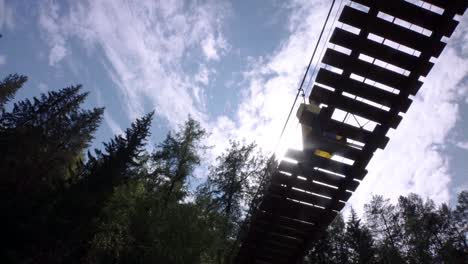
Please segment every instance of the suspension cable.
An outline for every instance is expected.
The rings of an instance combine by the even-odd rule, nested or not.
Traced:
[[[325,41],[326,41],[323,46],[320,52],[318,59],[320,59],[327,48],[328,41],[330,37],[332,31],[338,19],[338,15],[342,9],[343,4],[345,0],[341,0],[340,4],[335,14],[335,16],[326,36]],[[314,77],[315,74],[320,64],[319,60],[315,65],[313,70],[309,78],[309,80],[304,93],[307,95],[312,88]],[[353,3],[350,0],[349,3]],[[341,23],[341,29],[343,25]]]
[[[306,79],[313,60],[315,56],[317,50],[325,29],[329,19],[330,15],[335,4],[336,0],[333,0],[328,12],[326,19],[322,27],[321,32],[317,41],[313,52],[308,65],[305,72],[299,87],[298,89],[293,103],[283,127],[277,143],[274,149],[274,153],[275,153],[280,143],[285,131],[290,118],[296,104],[298,98],[301,93],[301,90],[305,97],[305,94],[303,88],[304,83]]]
[[[292,106],[289,112],[286,120],[272,155],[272,159],[275,157],[275,153],[280,143],[285,131],[291,115],[297,102],[299,95],[303,97],[304,104],[305,102],[305,95],[306,97],[305,91],[303,88],[304,83],[308,75],[311,65],[313,61],[327,24],[328,24],[329,18],[335,4],[336,0],[333,0],[331,5],[328,11],[326,19],[322,27],[319,37],[317,41],[313,52],[297,92]],[[234,249],[239,239],[239,233],[238,233],[234,242],[231,247],[229,255],[231,258]],[[246,225],[246,221],[251,214],[252,209],[251,207],[249,211],[243,221],[242,226]],[[262,179],[255,193],[255,197],[258,195],[264,179]],[[339,9],[336,15],[337,16]]]

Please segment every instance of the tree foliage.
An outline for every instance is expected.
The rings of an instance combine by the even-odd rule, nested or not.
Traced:
[[[205,144],[208,134],[198,122],[191,117],[174,131],[169,131],[162,142],[149,151],[148,141],[154,112],[136,119],[121,135],[117,135],[92,152],[88,149],[103,116],[104,108],[82,109],[88,95],[81,86],[72,86],[43,94],[36,98],[12,102],[15,94],[27,80],[24,76],[10,75],[0,83],[0,209],[3,213],[0,219],[0,258],[3,263],[126,263],[212,264],[235,263],[234,258],[240,243],[247,233],[250,217],[257,207],[277,166],[275,158],[266,159],[255,145],[232,141],[213,163],[209,164]],[[363,220],[352,210],[345,220],[340,214],[330,226],[324,236],[313,244],[305,262],[310,263],[467,263],[467,233],[468,191],[460,193],[457,206],[452,208],[445,204],[439,205],[415,195],[400,198],[396,205],[377,195],[365,207]],[[196,177],[207,179],[197,186],[193,180]]]
[[[200,142],[206,137],[206,131],[202,128],[198,122],[189,116],[189,117],[183,126],[179,127],[179,131],[173,132],[169,132],[163,142],[157,146],[157,150],[153,153],[151,158],[154,163],[154,176],[156,183],[166,194],[166,201],[172,199],[176,201],[181,200],[187,196],[187,188],[188,178],[193,172],[195,168],[201,161],[200,154],[206,147]]]
[[[201,186],[198,193],[199,199],[209,200],[207,205],[209,210],[216,212],[221,219],[219,229],[222,243],[219,243],[216,257],[218,263],[229,262],[233,257],[233,248],[238,247],[236,237],[240,231],[246,210],[255,197],[255,193],[258,188],[264,174],[266,164],[266,159],[256,152],[256,145],[252,143],[246,145],[232,140],[228,149],[217,158],[217,165],[211,167],[206,183]]]
[[[23,85],[27,80],[27,77],[22,75],[14,74],[10,74],[0,82],[0,111],[4,112],[4,107],[6,103],[7,103],[13,99],[16,93]]]
[[[438,206],[431,200],[424,201],[421,197],[415,194],[411,194],[405,197],[401,196],[395,205],[381,196],[374,196],[369,204],[365,205],[364,221],[360,220],[352,209],[348,221],[344,223],[340,214],[335,220],[321,240],[315,242],[307,258],[307,263],[465,263],[468,259],[466,212],[468,191],[462,191],[458,197],[458,203],[453,210],[445,204]]]

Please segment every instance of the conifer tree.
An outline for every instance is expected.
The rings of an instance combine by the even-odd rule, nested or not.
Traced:
[[[375,251],[374,246],[374,242],[371,234],[367,227],[361,223],[361,219],[359,219],[356,213],[353,208],[351,208],[350,215],[346,224],[346,245],[348,249],[348,259],[349,263],[375,263],[374,257]]]
[[[27,80],[27,77],[22,75],[14,74],[10,74],[0,82],[0,113],[4,111],[4,108],[5,104],[13,99],[15,94],[23,85]]]
[[[445,204],[442,204],[437,211],[437,220],[436,225],[432,226],[431,231],[437,239],[437,245],[441,245],[436,250],[437,254],[436,261],[448,263],[463,263],[468,261],[468,243],[466,235],[468,231],[468,191],[464,190],[458,195],[457,204],[453,210]]]
[[[325,234],[315,241],[313,241],[312,246],[306,258],[306,262],[309,263],[330,264],[347,263],[347,249],[345,233],[345,223],[343,218],[341,214],[338,214],[337,216],[330,225],[327,229]]]
[[[70,250],[64,258],[71,262],[75,261],[78,263],[83,262],[89,248],[89,243],[95,235],[99,225],[97,221],[102,209],[113,194],[114,188],[126,183],[131,179],[136,178],[137,172],[141,165],[139,159],[145,152],[144,146],[148,136],[152,118],[153,111],[132,123],[130,128],[125,131],[124,135],[117,135],[109,142],[104,144],[104,152],[96,150],[94,155],[88,154],[88,161],[83,167],[78,180],[69,190],[60,203],[57,214],[57,218],[61,220],[56,225],[62,230],[67,230],[67,233],[59,232],[57,234],[59,243],[67,245]]]
[[[264,161],[266,160],[255,153],[256,144],[243,145],[235,141],[231,141],[228,150],[217,158],[218,165],[211,168],[207,181],[199,190],[199,196],[208,196],[211,201],[210,206],[224,218],[221,228],[221,236],[224,242],[218,250],[217,263],[227,263],[232,256],[229,256],[230,249],[241,224],[244,209],[253,199],[255,192],[255,188],[251,183],[259,180],[264,173]]]
[[[166,193],[166,203],[171,198],[177,201],[181,200],[187,195],[186,188],[188,177],[192,174],[195,167],[200,164],[200,153],[206,148],[201,142],[206,135],[205,131],[198,122],[189,116],[188,120],[182,125],[176,133],[169,132],[163,142],[157,146],[157,150],[153,153],[152,158],[154,162],[155,169],[153,174],[155,179],[159,183]]]
[[[432,250],[436,248],[439,239],[433,231],[436,223],[435,204],[431,201],[424,202],[420,197],[414,194],[411,194],[406,197],[400,197],[398,203],[398,207],[402,229],[402,235],[404,238],[405,258],[412,263],[429,263],[434,262]]]
[[[134,263],[211,264],[232,263],[240,236],[248,230],[248,217],[257,207],[277,164],[274,159],[267,160],[256,151],[255,144],[242,144],[234,141],[209,169],[207,181],[198,187],[195,198],[189,196],[190,185],[189,178],[201,161],[201,152],[207,148],[202,143],[206,133],[199,123],[191,118],[175,132],[170,132],[152,154],[147,152],[147,144],[153,112],[137,120],[121,135],[117,135],[100,149],[84,158],[83,153],[90,143],[102,117],[103,108],[84,110],[80,107],[88,95],[78,86],[73,86],[32,99],[19,101],[6,111],[5,104],[12,100],[15,93],[27,79],[23,76],[9,75],[0,85],[0,210],[4,213],[0,219],[0,258],[3,263]],[[454,209],[446,204],[437,205],[414,194],[399,198],[397,205],[377,195],[366,205],[363,221],[352,209],[346,222],[339,214],[320,239],[315,240],[304,263],[468,263],[467,229],[468,191],[463,191],[458,198],[458,203]]]
[[[11,262],[21,262],[20,259],[33,258],[39,254],[53,236],[49,232],[50,224],[55,221],[53,209],[67,185],[72,180],[73,170],[81,157],[82,152],[89,144],[97,127],[101,120],[103,109],[98,107],[89,111],[80,108],[88,93],[82,93],[80,86],[76,86],[63,89],[57,92],[51,92],[31,101],[27,99],[14,104],[12,110],[7,112],[3,111],[0,117],[0,170],[0,204],[1,210],[9,213],[1,219],[2,235],[2,240],[9,242],[2,248]],[[17,83],[26,80],[15,76]]]
[[[365,210],[365,214],[368,226],[373,235],[374,236],[382,238],[377,245],[379,253],[379,257],[378,262],[383,263],[400,263],[405,261],[400,250],[405,238],[402,235],[402,229],[399,222],[399,215],[397,210],[394,205],[390,204],[389,200],[384,199],[382,196],[374,196],[369,203],[364,206]]]
[[[86,148],[92,139],[95,131],[100,123],[104,108],[95,108],[91,110],[83,110],[79,108],[89,94],[81,92],[81,86],[73,86],[56,92],[50,92],[32,100],[28,99],[15,103],[11,112],[5,112],[0,119],[0,156],[5,157],[0,162],[0,180],[4,187],[9,186],[9,190],[19,193],[24,192],[41,192],[48,188],[59,188],[64,181],[69,177],[69,170],[74,167],[81,156],[82,151]]]

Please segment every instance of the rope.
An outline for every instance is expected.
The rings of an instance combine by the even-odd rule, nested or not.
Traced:
[[[335,4],[336,0],[333,0],[331,5],[328,11],[326,19],[323,25],[318,39],[314,48],[314,50],[310,59],[307,67],[301,82],[296,94],[293,104],[288,114],[287,118],[283,127],[272,155],[272,159],[275,155],[275,153],[281,141],[292,113],[299,97],[301,95],[305,104],[305,98],[306,94],[303,88],[304,84],[309,72],[311,65],[313,61],[327,24],[328,24],[329,18]],[[239,233],[238,233],[234,242],[230,250],[229,256],[232,257],[233,250],[237,243],[239,239]],[[251,207],[247,215],[246,215],[242,225],[244,226],[249,215],[251,215]],[[255,191],[255,196],[257,196],[260,189],[262,185],[262,181],[257,188],[256,193]]]
[[[333,30],[337,20],[338,20],[338,15],[342,9],[343,4],[344,0],[341,0],[339,7],[336,13],[332,24],[328,31],[327,35],[326,40],[329,40],[332,30]],[[319,65],[321,63],[317,62],[315,65],[311,75],[310,76],[308,84],[306,87],[305,95],[306,93],[307,95],[312,88],[313,81],[312,81]],[[325,50],[326,50],[327,42],[323,45],[320,54],[318,58],[320,59],[322,56]],[[340,27],[342,28],[343,24],[342,23]],[[352,3],[350,0],[349,3]]]
[[[281,132],[280,136],[276,145],[273,153],[275,153],[280,143],[285,131],[290,118],[296,104],[298,98],[301,93],[301,90],[304,95],[303,97],[305,97],[305,94],[303,88],[304,83],[306,79],[313,60],[314,58],[320,42],[329,19],[330,15],[335,4],[336,0],[333,0],[333,1],[330,7],[325,21],[322,27],[322,29],[316,44],[308,65],[305,72],[300,85],[298,89],[292,106],[290,110],[284,125]],[[305,102],[305,98],[304,99]]]

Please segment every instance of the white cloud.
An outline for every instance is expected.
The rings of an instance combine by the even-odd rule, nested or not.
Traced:
[[[0,53],[0,66],[6,64],[6,60],[7,60],[5,55],[1,55]]]
[[[201,4],[185,4],[180,1],[150,1],[128,2],[99,0],[84,4],[73,2],[69,13],[59,17],[60,25],[54,15],[54,8],[45,9],[49,13],[41,24],[49,36],[52,50],[55,46],[67,48],[67,41],[71,36],[82,40],[89,47],[99,47],[105,54],[108,73],[122,93],[131,119],[143,113],[145,100],[149,100],[155,106],[158,113],[164,116],[173,124],[180,122],[189,112],[196,118],[203,120],[212,134],[210,141],[215,155],[221,152],[231,138],[254,140],[267,151],[273,150],[296,92],[297,87],[326,15],[330,1],[295,0],[290,3],[291,16],[287,22],[290,34],[271,55],[264,58],[251,58],[244,74],[246,89],[241,91],[244,99],[238,107],[235,118],[220,116],[210,123],[203,109],[203,89],[209,82],[210,71],[201,67],[193,76],[182,71],[182,61],[194,48],[202,51],[204,60],[201,64],[220,59],[227,46],[223,37],[221,26],[226,7],[216,2],[205,2]],[[378,151],[368,167],[369,173],[350,201],[356,209],[361,209],[372,193],[381,194],[394,199],[399,195],[414,192],[439,201],[449,201],[448,185],[450,181],[449,162],[443,150],[448,134],[455,124],[459,115],[458,104],[459,94],[462,89],[460,82],[466,76],[468,65],[464,46],[454,48],[455,43],[450,45],[441,57],[397,130],[389,132],[391,140],[385,151]],[[300,146],[300,135],[294,112],[282,146]],[[459,30],[465,30],[467,21],[465,17]],[[112,118],[106,118],[108,125],[112,127]]]
[[[448,142],[448,134],[454,126],[460,114],[458,108],[460,91],[463,85],[460,81],[467,76],[468,60],[464,52],[460,52],[457,43],[451,43],[440,58],[408,112],[397,130],[389,131],[390,142],[385,150],[377,152],[368,167],[368,174],[349,203],[361,211],[363,204],[369,200],[372,194],[380,194],[393,199],[410,192],[414,192],[439,202],[447,202],[450,196],[449,185],[451,178],[448,159],[442,146]],[[269,150],[273,148],[296,92],[298,82],[310,55],[330,3],[326,1],[293,1],[291,5],[292,13],[289,23],[290,35],[272,55],[266,58],[253,60],[251,68],[245,75],[249,85],[245,93],[246,97],[239,107],[234,127],[231,123],[228,133],[220,127],[229,122],[220,118],[217,132],[258,141],[259,145]],[[296,128],[297,120],[293,113],[289,136],[285,140],[288,146],[300,146],[300,132]],[[466,31],[466,17],[457,32]],[[220,144],[224,137],[218,136]]]
[[[105,111],[104,116],[104,120],[114,135],[122,135],[124,132],[122,128],[120,126],[107,111]]]
[[[226,41],[220,36],[219,35],[216,39],[212,34],[210,34],[201,42],[203,52],[207,59],[212,60],[219,60],[220,56],[219,53],[225,51],[227,48]]]
[[[124,1],[98,0],[100,1],[71,2],[69,12],[57,16],[57,9],[54,3],[49,2],[40,18],[40,22],[51,44],[50,63],[54,64],[67,55],[67,41],[71,38],[80,39],[91,51],[95,46],[104,52],[107,71],[122,93],[131,120],[147,111],[143,106],[148,103],[156,108],[156,113],[166,117],[170,124],[174,125],[185,119],[190,112],[196,119],[207,120],[203,108],[203,90],[207,83],[207,77],[202,75],[194,76],[183,71],[183,63],[189,53],[196,48],[205,51],[205,46],[209,47],[202,57],[206,56],[207,60],[218,59],[227,45],[221,31],[224,16],[230,7],[220,2],[209,0],[202,2],[164,1]]]
[[[318,36],[329,6],[329,2],[305,1],[292,1],[288,7],[292,12],[289,22],[290,37],[282,42],[274,53],[265,58],[248,58],[249,64],[244,73],[244,77],[248,88],[241,92],[244,99],[238,108],[235,119],[236,129],[229,129],[229,134],[237,138],[255,142],[266,151],[273,151],[275,147],[288,113],[292,104],[301,78],[314,47],[313,46]],[[288,146],[301,147],[300,134],[294,112],[278,149],[283,150]],[[218,128],[226,123],[226,117],[220,117]],[[226,132],[221,129],[213,130],[213,134]],[[222,139],[227,137],[217,136]]]
[[[208,59],[219,59],[215,45],[214,40],[212,35],[209,35],[206,39],[202,41],[202,48],[205,55]]]
[[[450,198],[449,187],[452,176],[449,172],[449,161],[448,156],[444,150],[444,145],[449,142],[448,133],[454,128],[460,114],[458,96],[462,79],[467,76],[468,58],[460,57],[455,50],[454,45],[450,44],[441,56],[416,97],[409,111],[404,116],[403,120],[398,129],[389,133],[390,141],[386,149],[377,152],[368,167],[369,174],[361,184],[358,190],[352,198],[352,204],[360,205],[369,200],[371,193],[382,194],[393,199],[411,192],[417,193],[425,197],[431,198],[438,202],[448,202]],[[461,27],[465,27],[468,21],[464,20]]]
[[[67,55],[68,51],[66,47],[66,43],[68,36],[67,32],[62,27],[59,15],[59,5],[54,1],[47,1],[42,4],[39,11],[39,24],[46,34],[45,35],[47,41],[51,47],[51,50],[49,56],[49,65],[53,66],[56,65]]]
[[[38,89],[42,92],[40,93],[45,93],[49,90],[49,86],[46,84],[41,82],[41,83],[38,84]]]
[[[49,64],[52,66],[56,65],[59,62],[67,55],[67,49],[62,45],[54,45],[51,50],[49,57]]]
[[[11,30],[14,26],[14,10],[11,6],[7,5],[6,1],[4,0],[0,0],[0,30],[3,30],[4,27]]]
[[[209,81],[209,79],[210,71],[206,65],[201,65],[199,70],[197,74],[194,76],[194,80],[204,85],[208,85]]]
[[[105,109],[103,119],[104,117],[104,121],[112,132],[113,135],[120,135],[124,133],[122,128],[121,127],[115,120],[109,112],[110,111],[106,110]],[[100,90],[98,89],[94,89],[96,98],[97,104],[99,107],[103,106],[102,95]]]
[[[456,145],[458,147],[463,149],[468,150],[468,141],[459,141],[461,142],[457,142]]]

